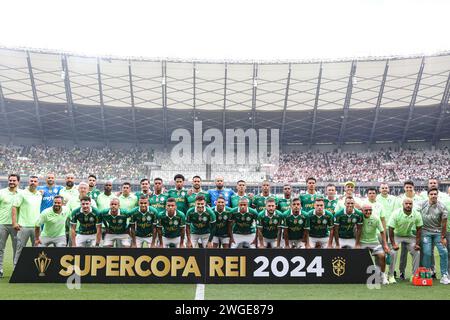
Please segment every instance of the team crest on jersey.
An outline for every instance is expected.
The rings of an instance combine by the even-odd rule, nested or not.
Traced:
[[[354,223],[358,222],[357,221],[357,219],[355,218],[351,221]]]
[[[147,216],[147,221],[151,221],[151,217],[149,216]]]
[[[299,224],[303,224],[303,220],[299,220]]]
[[[322,221],[322,224],[327,224],[327,220],[326,219]]]
[[[92,218],[91,216],[89,219],[90,222],[93,222],[94,220],[93,216]]]
[[[275,218],[273,221],[274,224],[277,224],[278,222],[277,218],[276,220]]]
[[[181,192],[181,196],[184,197],[185,196],[185,192],[183,192],[185,191]]]
[[[218,220],[222,220],[222,216],[219,215],[217,218]]]
[[[246,218],[247,221],[251,221],[251,218],[249,217]]]
[[[227,220],[229,218],[227,216],[223,216],[223,220]]]
[[[178,225],[178,221],[175,220],[173,223],[176,227]]]
[[[202,220],[205,222],[209,219],[205,216],[205,218],[204,216]]]
[[[118,222],[120,224],[124,221],[121,219],[119,219]]]

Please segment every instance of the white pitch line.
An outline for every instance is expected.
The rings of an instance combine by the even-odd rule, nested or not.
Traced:
[[[196,288],[195,299],[196,300],[204,300],[205,286],[205,284],[197,284]]]

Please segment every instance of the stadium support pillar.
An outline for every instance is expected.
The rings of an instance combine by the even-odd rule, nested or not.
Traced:
[[[75,113],[72,95],[69,68],[68,70],[67,56],[63,54],[62,59],[62,65],[64,73],[64,81],[66,98],[70,120],[71,125],[72,137],[73,135],[75,145],[79,144],[78,143],[78,138],[76,130]]]
[[[338,146],[340,146],[343,144],[343,140],[345,132],[347,120],[348,118],[348,114],[353,86],[353,82],[356,71],[356,61],[353,61],[351,67],[350,75],[349,77],[346,95],[344,102],[342,119],[338,140]]]
[[[255,63],[253,65],[253,75],[252,80],[253,78],[252,85],[252,107],[251,120],[253,130],[255,128],[256,120],[256,103],[257,87],[258,69],[258,65],[259,64]]]
[[[9,122],[8,115],[6,111],[6,105],[5,101],[2,86],[0,82],[0,111],[2,112],[4,120],[4,124],[7,134],[9,142],[10,144],[12,141],[12,134],[11,127]]]
[[[222,126],[222,133],[225,137],[226,127],[226,106],[227,98],[226,100],[227,94],[227,81],[228,69],[228,65],[229,64],[225,63],[224,80],[224,90],[223,107]],[[225,149],[225,146],[224,147]]]
[[[197,119],[196,102],[196,64],[197,63],[193,62],[193,121],[196,121]]]
[[[314,106],[313,110],[313,114],[311,122],[312,123],[311,128],[311,132],[309,144],[309,148],[311,149],[311,147],[314,141],[316,124],[317,118],[318,101],[319,101],[320,90],[322,75],[323,66],[322,68],[322,61],[320,64],[317,84],[315,98]]]
[[[371,131],[368,143],[368,148],[371,148],[370,147],[373,142],[374,137],[378,120],[379,116],[380,106],[381,108],[381,103],[384,91],[386,81],[388,72],[389,70],[389,60],[386,60],[386,63],[381,83],[375,108],[375,113]]]
[[[412,95],[409,107],[409,112],[407,120],[404,128],[402,137],[400,143],[403,145],[406,141],[407,134],[409,129],[410,125],[412,119],[416,101],[417,96],[420,85],[421,80],[425,64],[425,57],[423,57],[421,63],[417,77],[414,89]]]
[[[287,106],[288,102],[289,92],[290,83],[291,75],[291,63],[289,63],[288,69],[288,73],[287,77],[285,95],[284,104],[282,118],[281,135],[281,139],[282,145],[284,145],[284,141],[286,117]]]
[[[97,59],[97,72],[99,89],[100,103],[101,119],[102,135],[106,145],[109,145],[109,140],[106,134],[106,128],[105,113],[104,102],[103,93],[103,89],[101,73],[100,61],[101,60]]]
[[[41,137],[41,139],[45,144],[45,136],[42,123],[40,111],[40,107],[35,82],[31,60],[29,52],[27,50],[27,62],[29,74],[30,79],[31,83],[33,98],[35,109],[35,113],[38,126]]]
[[[163,118],[163,137],[164,151],[167,152],[168,133],[167,130],[168,123],[167,116],[167,79],[166,75],[167,69],[167,62],[165,61],[161,61],[162,73],[162,79],[161,83],[162,91],[162,96]]]
[[[437,121],[434,132],[432,140],[432,145],[435,146],[439,139],[439,135],[441,130],[443,121],[448,108],[450,95],[450,71],[449,73],[443,95],[441,99],[440,106],[440,114]]]
[[[136,112],[134,94],[133,85],[132,72],[131,61],[129,60],[128,70],[129,72],[129,77],[130,95],[131,109],[132,113],[132,117],[134,136],[134,140],[136,145],[140,144],[139,143],[139,138],[137,133],[136,124]]]

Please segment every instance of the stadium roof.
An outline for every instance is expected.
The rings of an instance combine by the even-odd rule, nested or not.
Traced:
[[[360,142],[371,144],[380,141],[395,141],[424,140],[434,142],[450,138],[450,111],[448,106],[450,93],[450,53],[427,56],[371,58],[333,61],[208,61],[156,60],[137,58],[91,57],[65,53],[30,50],[0,48],[0,135],[28,138],[53,139],[94,140],[114,142],[169,143],[172,130],[179,128],[193,129],[193,120],[203,120],[203,128],[279,128],[283,143],[300,143],[304,144],[329,143],[338,144]]]

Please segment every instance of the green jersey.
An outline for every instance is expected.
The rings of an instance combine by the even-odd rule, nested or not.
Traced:
[[[148,197],[146,198],[150,200],[151,196],[150,191],[147,193],[142,192],[144,191],[139,191],[135,193],[135,195],[137,199],[138,202],[140,198],[143,194],[144,195]]]
[[[266,201],[269,197],[270,198],[274,199],[277,206],[278,206],[279,201],[277,197],[275,195],[271,194],[267,195],[269,196],[264,196],[262,194],[258,195],[253,198],[252,205],[258,213],[266,209]]]
[[[300,194],[299,199],[300,197],[301,205],[303,210],[309,212],[309,211],[314,209],[314,205],[316,198],[323,198],[323,197],[320,193],[316,192],[313,194],[307,193],[307,192],[303,194]]]
[[[325,210],[327,210],[333,214],[334,215],[336,211],[336,209],[335,211],[338,201],[338,199],[336,198],[331,200],[326,197],[325,199],[324,197]]]
[[[187,200],[186,198],[187,194],[187,190],[183,188],[184,189],[178,190],[174,188],[168,191],[168,197],[171,198],[175,198],[177,209],[178,210],[184,213],[186,213],[188,208]]]
[[[352,213],[349,214],[343,209],[335,213],[334,220],[334,225],[339,225],[339,238],[348,239],[355,239],[355,229],[356,225],[363,225],[363,216],[360,210],[354,209]]]
[[[12,218],[11,213],[12,207],[16,200],[19,191],[18,188],[15,192],[11,192],[8,187],[0,190],[0,225],[7,224],[12,224]]]
[[[264,238],[271,239],[277,239],[278,233],[281,228],[283,224],[283,216],[281,212],[277,210],[271,215],[268,214],[266,209],[258,214],[257,221],[257,228],[261,231]]]
[[[159,215],[158,218],[157,227],[162,229],[162,236],[169,238],[173,238],[180,237],[182,229],[185,228],[186,220],[184,213],[179,210],[177,210],[173,217],[169,217],[166,211]]]
[[[372,213],[372,215],[368,218],[366,218],[363,214],[363,221],[360,242],[366,244],[377,244],[379,243],[378,239],[378,235],[380,232],[384,232],[383,226],[380,218]]]
[[[188,209],[186,216],[186,223],[189,224],[191,234],[200,234],[198,235],[209,234],[211,231],[211,224],[216,223],[216,217],[214,212],[210,207],[205,207],[205,211],[201,213],[197,212],[195,207]]]
[[[78,194],[78,196],[76,197],[72,197],[66,205],[72,213],[76,208],[81,207],[81,201]],[[98,209],[96,203],[96,201],[91,199],[91,207],[96,208]],[[109,209],[109,205],[108,203],[108,207]]]
[[[237,208],[240,200],[243,198],[245,198],[248,200],[248,204],[250,208],[252,204],[252,201],[248,195],[249,194],[244,194],[243,196],[239,196],[236,192],[236,194],[232,195],[230,199],[231,203],[231,208]]]
[[[77,229],[77,233],[83,235],[89,235],[96,234],[97,230],[96,226],[102,224],[101,216],[99,211],[95,208],[90,207],[92,209],[87,213],[82,212],[80,207],[72,211],[70,221],[73,226],[79,224],[79,227]]]
[[[133,210],[137,205],[137,199],[135,195],[130,193],[127,197],[123,194],[121,194],[118,198],[120,202],[120,208],[124,210],[129,211]]]
[[[111,200],[116,198],[118,197],[113,194],[110,194],[109,196],[104,193],[100,193],[97,197],[95,201],[97,206],[97,209],[102,210],[109,209]]]
[[[131,212],[123,209],[119,209],[118,215],[112,215],[109,208],[100,212],[101,219],[106,229],[106,234],[126,234],[128,229],[128,219],[132,216]]]
[[[378,194],[376,198],[376,202],[380,204],[382,206],[384,215],[386,220],[389,220],[392,213],[396,208],[397,204],[397,200],[395,196],[391,195],[387,195],[387,197],[382,196],[382,194]]]
[[[310,220],[306,211],[302,211],[297,214],[294,214],[291,209],[289,209],[283,213],[284,219],[282,227],[287,231],[289,240],[299,240],[303,239],[304,234],[304,230],[310,230]]]
[[[157,194],[153,193],[149,200],[150,206],[154,208],[158,211],[158,215],[159,214],[163,213],[166,209],[166,203],[168,196],[166,193]]]
[[[98,189],[94,187],[93,189],[89,191],[87,195],[92,199],[96,201],[98,197],[101,193],[102,192]]]
[[[233,227],[233,233],[238,234],[253,234],[256,232],[254,224],[258,217],[258,212],[252,208],[248,208],[247,212],[241,213],[238,208],[233,208],[232,211],[231,218],[234,224]]]
[[[49,207],[42,212],[40,216],[35,223],[35,227],[41,227],[42,224],[44,227],[40,237],[50,237],[52,238],[64,236],[66,235],[65,230],[66,223],[67,219],[70,215],[70,210],[65,206],[63,206],[60,213],[56,213],[53,209],[53,207]]]
[[[152,236],[154,227],[156,226],[157,222],[158,211],[154,208],[149,206],[146,212],[141,212],[139,207],[134,208],[131,212],[131,216],[130,223],[135,225],[135,235],[139,237],[143,237],[144,238]]]
[[[315,238],[323,238],[329,236],[329,231],[333,226],[333,214],[325,209],[324,213],[319,217],[315,212],[315,210],[310,210],[307,215],[310,221],[310,227],[309,236]]]
[[[229,235],[228,232],[228,223],[231,219],[231,214],[232,208],[227,207],[226,206],[222,212],[219,212],[215,206],[214,208],[212,208],[216,216],[216,225],[215,236],[222,237],[226,237]]]
[[[293,199],[292,198],[286,199],[284,196],[278,199],[278,210],[281,212],[285,212],[290,209],[291,203]]]
[[[61,189],[59,195],[61,195],[63,197],[64,203],[65,204],[67,205],[71,199],[72,198],[77,198],[79,197],[79,193],[77,188],[73,187],[69,189],[69,188],[66,187]]]
[[[18,208],[18,216],[17,223],[23,227],[34,227],[36,221],[40,215],[40,209],[42,198],[42,194],[38,191],[32,192],[27,188],[20,191],[15,198],[14,207]]]
[[[202,190],[196,193],[191,193],[191,195],[186,195],[186,200],[188,208],[188,210],[194,207],[195,207],[195,203],[196,197],[200,195],[204,196],[206,201],[206,205],[211,205],[210,196],[210,194],[205,191]]]
[[[414,231],[419,227],[423,227],[423,222],[421,214],[417,210],[413,209],[411,213],[408,216],[403,209],[398,209],[393,212],[390,218],[388,223],[388,227],[394,229],[394,235],[401,237],[415,237]]]

